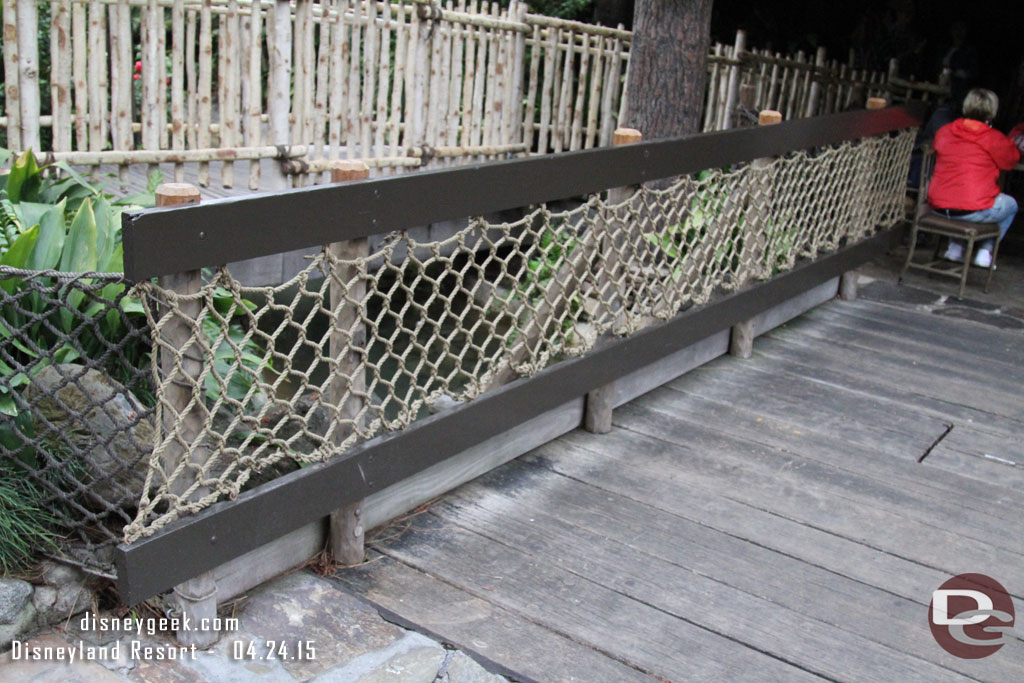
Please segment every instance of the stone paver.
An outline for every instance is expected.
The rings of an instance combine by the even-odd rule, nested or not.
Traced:
[[[238,629],[225,633],[209,651],[181,652],[171,634],[121,634],[84,629],[80,615],[65,623],[68,628],[53,628],[0,657],[0,682],[63,681],[159,683],[292,683],[299,680],[323,683],[498,683],[507,679],[492,675],[462,652],[451,651],[426,636],[406,630],[384,620],[377,611],[333,583],[308,572],[296,572],[271,581],[254,591],[237,609]],[[56,650],[92,657],[93,661],[58,661]],[[46,659],[25,659],[28,648],[50,648]],[[29,601],[21,609],[34,609]]]

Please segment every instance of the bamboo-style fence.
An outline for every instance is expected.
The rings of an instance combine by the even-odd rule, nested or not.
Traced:
[[[249,188],[280,187],[287,176],[296,184],[319,180],[332,159],[361,159],[377,173],[528,153],[561,152],[609,145],[613,130],[627,117],[627,69],[632,32],[531,14],[522,0],[510,0],[506,8],[482,0],[159,0],[3,0],[4,108],[0,120],[8,148],[46,150],[51,158],[83,166],[117,165],[124,180],[131,164],[173,163],[175,180],[184,180],[184,163],[197,163],[199,184],[211,184],[210,163],[221,165],[220,182],[225,188],[236,185],[236,170],[246,174]],[[746,49],[741,31],[734,46],[715,45],[710,58],[704,131],[743,125],[743,113],[771,107],[792,118],[839,111],[877,94],[896,102],[938,90],[899,82],[894,71],[868,73],[825,61],[823,50],[813,59]],[[274,179],[261,178],[261,159],[277,159]],[[49,41],[41,40],[41,19],[47,16]]]
[[[892,105],[916,100],[935,101],[949,95],[945,85],[909,81],[900,77],[898,60],[891,60],[888,71],[855,69],[852,51],[846,64],[828,58],[826,48],[819,48],[813,56],[801,51],[792,56],[746,47],[745,33],[738,30],[734,45],[715,44],[708,59],[709,75],[703,115],[703,132],[721,130],[756,123],[758,111],[768,109],[781,112],[786,120],[815,116],[862,108],[869,97],[881,97]]]
[[[3,6],[6,110],[0,120],[10,149],[40,148],[40,128],[50,128],[52,157],[75,164],[119,164],[123,176],[129,163],[176,163],[176,178],[181,180],[184,162],[200,162],[199,183],[209,184],[209,162],[223,162],[222,183],[233,185],[235,161],[249,160],[249,187],[260,186],[260,158],[280,158],[287,173],[321,172],[329,160],[362,158],[373,168],[422,166],[434,159],[486,158],[524,152],[575,150],[608,143],[619,117],[630,32],[528,14],[524,2],[512,0],[506,9],[477,0],[400,2],[337,0],[55,0],[50,3],[50,44],[38,45],[39,2],[15,0]],[[49,79],[39,79],[40,50],[49,54]],[[40,116],[42,97],[49,94],[50,115]]]

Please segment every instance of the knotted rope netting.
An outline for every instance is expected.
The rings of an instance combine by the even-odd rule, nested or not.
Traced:
[[[226,267],[205,273],[193,294],[147,282],[131,285],[115,275],[0,270],[0,376],[0,470],[22,474],[44,493],[42,504],[74,538],[89,547],[144,538],[172,521],[307,464],[324,461],[384,432],[403,429],[424,415],[454,402],[470,401],[496,386],[537,372],[558,359],[584,354],[602,335],[627,335],[729,291],[869,236],[902,219],[913,129],[566,202],[530,207],[499,218],[471,217],[463,228],[444,240],[418,242],[410,233],[393,233],[377,248],[324,248],[295,276],[275,287],[244,287]]]
[[[584,354],[603,334],[626,335],[722,292],[793,267],[794,263],[860,240],[903,217],[906,173],[914,132],[906,131],[677,179],[665,187],[641,187],[624,194],[594,195],[566,210],[543,205],[524,209],[515,220],[501,221],[472,217],[465,228],[445,240],[420,242],[407,233],[395,233],[378,249],[356,258],[339,258],[326,247],[296,276],[276,287],[244,287],[223,267],[197,293],[185,296],[149,283],[138,286],[153,334],[158,422],[165,427],[157,438],[136,518],[125,530],[126,541],[140,539],[179,517],[238,494],[251,480],[327,459],[381,433],[405,428],[442,400],[470,401],[497,384],[532,375],[557,359]]]

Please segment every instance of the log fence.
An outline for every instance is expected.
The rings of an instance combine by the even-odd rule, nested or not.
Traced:
[[[378,173],[504,158],[513,155],[571,151],[611,145],[613,131],[627,119],[630,31],[531,14],[522,0],[511,0],[504,9],[485,0],[154,0],[12,0],[3,4],[4,99],[0,130],[7,148],[42,150],[74,165],[115,164],[124,180],[131,164],[174,163],[174,181],[184,180],[184,163],[198,163],[199,185],[211,183],[210,164],[221,164],[220,183],[227,188],[243,181],[253,190],[323,182],[333,159],[361,160]],[[900,80],[896,64],[887,73],[862,71],[826,58],[826,54],[788,56],[747,47],[741,30],[732,45],[715,45],[710,53],[703,130],[709,131],[753,124],[760,109],[778,109],[788,120],[861,107],[868,96],[881,96],[892,102],[942,97],[943,87]],[[272,178],[261,178],[260,159],[277,159]],[[42,6],[49,5],[48,26],[40,26]],[[49,74],[39,73],[41,62],[50,64]],[[445,152],[413,154],[414,149]]]

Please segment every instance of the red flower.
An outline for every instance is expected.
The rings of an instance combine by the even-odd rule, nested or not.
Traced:
[[[140,79],[140,75],[139,73],[135,73],[133,76],[133,80],[138,80]]]
[[[135,62],[135,72],[137,73],[141,72],[142,68],[142,61],[140,60]]]

